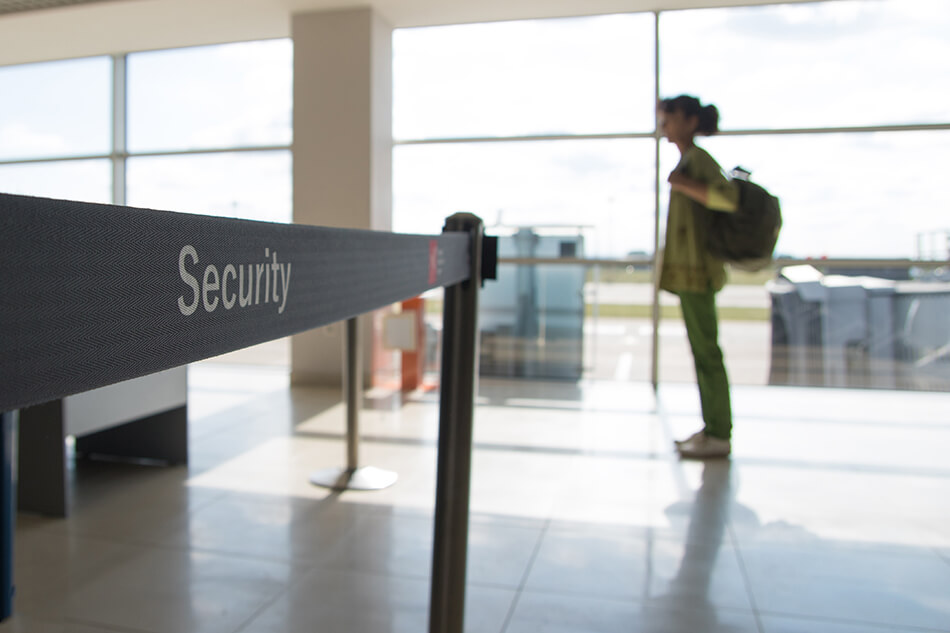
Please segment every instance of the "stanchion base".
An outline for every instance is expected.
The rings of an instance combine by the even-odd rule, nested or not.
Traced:
[[[309,479],[312,484],[335,490],[362,490],[367,491],[384,489],[393,485],[398,478],[397,473],[370,466],[353,469],[340,467],[319,470],[312,473]]]

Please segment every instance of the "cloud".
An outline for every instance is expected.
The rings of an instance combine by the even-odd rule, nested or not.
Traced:
[[[22,122],[14,122],[12,123],[0,124],[0,157],[12,159],[63,155],[68,152],[69,144],[61,135],[55,133],[39,131]]]

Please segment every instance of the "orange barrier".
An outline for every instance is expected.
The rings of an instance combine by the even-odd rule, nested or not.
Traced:
[[[415,345],[410,349],[404,349],[401,353],[401,391],[412,391],[421,387],[423,383],[425,368],[426,344],[425,346],[424,300],[421,295],[401,302],[403,315],[412,313],[415,332],[414,341]]]

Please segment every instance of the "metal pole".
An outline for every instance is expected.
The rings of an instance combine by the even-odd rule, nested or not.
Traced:
[[[346,368],[344,385],[347,407],[347,470],[352,473],[358,468],[359,436],[358,426],[361,395],[363,390],[358,317],[354,317],[346,320]]]
[[[12,605],[14,589],[13,582],[13,562],[16,507],[15,494],[16,490],[15,433],[18,411],[2,412],[2,424],[0,430],[0,454],[2,454],[2,472],[0,476],[0,621],[5,620],[12,615]]]
[[[471,234],[471,275],[468,281],[445,288],[444,300],[438,462],[429,633],[462,633],[464,626],[465,596],[474,401],[477,389],[478,333],[477,321],[478,293],[481,283],[483,224],[479,217],[469,214],[456,214],[447,219],[444,231],[465,231]]]
[[[347,450],[346,466],[319,470],[311,474],[310,482],[315,485],[340,491],[345,490],[381,490],[393,485],[398,478],[397,473],[370,466],[359,467],[359,414],[363,389],[361,354],[358,317],[351,317],[346,322],[344,384],[347,426],[346,434]]]

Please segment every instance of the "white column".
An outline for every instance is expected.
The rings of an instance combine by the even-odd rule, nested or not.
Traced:
[[[392,27],[370,8],[301,13],[293,16],[294,72],[293,219],[295,223],[390,231],[392,211]],[[343,322],[292,337],[292,381],[296,384],[317,384],[334,385],[342,383],[344,326]],[[372,370],[370,317],[361,318],[364,376]]]

